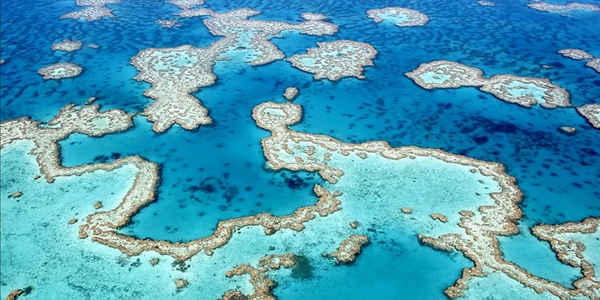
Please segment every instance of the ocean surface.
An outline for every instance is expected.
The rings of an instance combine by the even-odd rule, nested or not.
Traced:
[[[315,204],[314,184],[327,185],[317,173],[268,169],[260,141],[271,134],[255,125],[251,109],[264,101],[284,102],[283,91],[294,85],[301,91],[294,103],[303,106],[303,119],[291,128],[298,132],[327,135],[346,143],[386,140],[392,147],[413,146],[442,149],[451,153],[503,164],[524,194],[518,235],[498,238],[504,258],[540,277],[568,286],[581,275],[579,270],[559,262],[548,244],[531,235],[530,228],[540,223],[557,224],[600,216],[600,130],[594,128],[572,107],[549,109],[538,106],[528,108],[500,100],[473,87],[425,90],[404,75],[426,62],[445,59],[481,69],[486,77],[501,74],[545,78],[569,91],[573,107],[600,102],[600,75],[581,61],[569,59],[556,52],[561,49],[580,48],[600,58],[600,12],[586,11],[546,12],[530,9],[526,0],[497,0],[494,6],[481,6],[474,0],[438,1],[427,0],[365,1],[294,0],[208,1],[200,6],[219,12],[248,7],[262,12],[249,19],[299,23],[303,12],[321,13],[340,28],[334,35],[311,36],[288,30],[270,40],[288,57],[316,47],[318,42],[350,40],[371,44],[378,52],[373,66],[364,68],[366,79],[316,80],[284,59],[256,67],[239,60],[218,61],[213,69],[217,82],[194,93],[215,123],[190,131],[176,125],[163,133],[155,133],[145,116],[135,115],[132,129],[95,138],[76,133],[59,142],[61,162],[65,168],[137,155],[161,165],[157,201],[142,209],[120,233],[140,238],[187,242],[211,235],[219,221],[267,212],[277,216],[291,214],[299,207]],[[389,201],[362,211],[347,210],[308,222],[305,231],[280,230],[274,238],[267,238],[260,227],[241,228],[229,243],[210,257],[201,253],[180,264],[170,257],[148,252],[131,257],[99,243],[78,238],[78,225],[67,225],[67,221],[94,213],[93,202],[101,200],[105,208],[116,207],[134,182],[131,168],[59,178],[53,183],[30,179],[39,173],[39,167],[29,152],[35,145],[22,140],[1,149],[1,298],[18,288],[32,287],[24,299],[217,299],[230,289],[253,292],[247,276],[224,277],[225,272],[242,263],[254,265],[266,254],[293,253],[305,259],[301,267],[268,272],[278,284],[272,294],[281,299],[447,299],[445,292],[473,262],[457,251],[447,253],[418,242],[419,227],[407,225],[407,220],[391,218],[385,207],[393,204],[395,190],[387,190]],[[26,117],[47,123],[67,104],[83,105],[92,96],[103,110],[118,109],[137,114],[154,101],[143,94],[152,85],[134,80],[139,72],[129,61],[143,49],[192,45],[203,49],[222,37],[213,36],[202,22],[206,17],[182,18],[173,15],[181,10],[164,0],[127,0],[107,5],[115,16],[92,22],[59,18],[79,8],[74,0],[2,1],[0,5],[1,43],[0,121]],[[473,280],[463,299],[556,299],[548,293],[539,294],[499,272]],[[371,240],[352,264],[338,265],[320,254],[334,251],[352,230],[344,220],[356,216],[370,221],[356,229]],[[388,22],[376,23],[367,17],[366,10],[392,6],[416,9],[430,18],[426,26],[398,27]],[[36,71],[57,62],[73,62],[85,69],[78,77],[46,81]],[[435,193],[455,186],[429,186],[424,176],[419,187],[397,192],[403,197],[436,202]],[[50,46],[66,39],[83,41],[82,49],[72,52],[53,51]],[[157,19],[178,19],[180,27],[162,28]],[[190,285],[176,290],[173,280],[184,277]],[[342,198],[344,205],[362,201],[349,193]],[[573,136],[559,131],[560,125],[577,128]],[[24,191],[20,201],[7,197],[16,191]],[[160,263],[153,267],[148,261],[160,256]],[[585,3],[600,5],[600,1],[581,0]],[[101,46],[97,50],[86,46],[91,43]],[[570,1],[551,1],[562,6]]]

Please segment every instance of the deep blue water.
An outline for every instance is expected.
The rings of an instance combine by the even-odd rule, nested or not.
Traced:
[[[255,125],[250,112],[255,105],[268,100],[283,101],[282,94],[287,86],[299,87],[301,95],[295,102],[303,106],[304,118],[293,130],[329,135],[345,142],[355,143],[382,139],[394,146],[412,145],[433,148],[504,164],[524,193],[522,230],[540,223],[562,223],[600,214],[600,130],[594,129],[572,108],[545,109],[540,107],[526,108],[501,101],[474,88],[424,90],[403,75],[425,62],[446,59],[482,69],[486,77],[503,74],[546,78],[569,91],[574,106],[600,102],[600,75],[580,62],[560,56],[558,49],[579,48],[600,57],[600,33],[594,29],[600,22],[600,12],[569,12],[567,16],[527,9],[527,1],[496,1],[496,7],[479,6],[474,0],[447,1],[366,1],[347,3],[326,0],[260,1],[208,1],[204,6],[219,12],[246,6],[263,12],[253,19],[298,23],[302,12],[323,13],[340,29],[332,36],[315,37],[288,32],[272,40],[288,57],[316,46],[316,42],[346,39],[369,43],[379,51],[373,66],[365,69],[366,80],[346,78],[336,82],[313,80],[312,75],[296,69],[284,60],[257,67],[219,61],[215,67],[216,83],[195,93],[214,120],[214,124],[188,132],[176,126],[161,134],[155,134],[145,117],[135,116],[135,127],[126,132],[94,138],[76,134],[61,142],[61,160],[66,167],[138,155],[162,165],[158,201],[141,211],[122,232],[143,238],[187,241],[210,235],[218,221],[268,211],[276,215],[290,214],[298,207],[314,203],[313,186],[323,180],[313,173],[266,170],[260,140],[269,134]],[[1,39],[0,58],[7,61],[0,68],[1,121],[27,116],[47,122],[67,103],[81,104],[94,95],[103,109],[116,108],[139,113],[152,101],[142,94],[151,84],[132,80],[138,73],[129,60],[141,50],[151,47],[174,47],[185,44],[204,48],[216,40],[198,18],[180,19],[181,28],[162,29],[155,20],[172,18],[178,8],[163,1],[126,0],[109,6],[118,18],[89,22],[58,18],[78,8],[72,0],[27,2],[10,0],[0,2]],[[441,291],[458,277],[461,269],[471,262],[418,245],[414,237],[404,237],[405,247],[416,253],[401,262],[414,265],[409,270],[435,269],[435,264],[448,264],[438,276],[416,276],[429,287],[411,291],[416,298],[444,299]],[[378,276],[376,271],[395,259],[397,248],[386,249],[383,243],[372,243],[350,270],[330,268],[321,279],[347,277],[346,284],[362,281],[362,276]],[[397,6],[418,10],[430,17],[424,27],[400,27],[375,23],[366,17],[367,9]],[[404,285],[389,287],[415,275],[395,268],[370,285],[380,298],[397,299],[394,295],[411,296]],[[296,289],[282,289],[280,299],[328,298],[328,284],[314,279],[296,283]],[[80,76],[68,79],[44,81],[36,70],[56,62],[74,62],[86,69]],[[518,262],[518,250],[538,241],[522,237],[501,239],[508,260]],[[83,49],[70,53],[51,51],[50,46],[66,38],[84,41]],[[556,130],[561,125],[575,126],[577,133],[570,137]],[[371,297],[367,288],[346,296],[364,299]],[[87,48],[88,42],[100,45],[99,49]],[[385,241],[398,238],[391,234]],[[600,4],[600,0],[582,2]]]

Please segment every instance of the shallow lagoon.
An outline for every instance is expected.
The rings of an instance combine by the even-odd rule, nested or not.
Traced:
[[[256,126],[250,115],[253,107],[267,100],[284,101],[281,95],[287,86],[299,87],[301,95],[293,102],[304,106],[303,121],[292,127],[295,131],[328,135],[350,144],[383,139],[395,147],[409,145],[432,148],[504,164],[524,194],[520,227],[522,231],[540,223],[562,223],[600,214],[600,135],[572,108],[526,108],[504,102],[474,88],[424,90],[403,75],[425,62],[446,59],[482,69],[486,78],[499,73],[546,78],[569,91],[573,105],[579,106],[600,100],[600,75],[580,62],[560,56],[556,51],[575,46],[600,57],[600,36],[591,29],[600,21],[600,13],[581,11],[552,13],[529,10],[527,1],[499,2],[491,8],[467,0],[443,4],[432,1],[370,1],[344,6],[337,2],[309,1],[264,2],[252,1],[208,2],[202,6],[221,12],[246,6],[263,12],[251,19],[298,23],[302,12],[324,13],[339,29],[336,34],[319,37],[287,32],[270,40],[289,57],[315,47],[317,42],[346,39],[369,43],[379,52],[372,67],[365,68],[366,79],[344,78],[339,81],[315,80],[283,59],[255,68],[236,60],[217,62],[213,72],[218,76],[216,83],[195,93],[215,122],[191,132],[177,126],[157,135],[143,116],[135,116],[135,127],[126,132],[95,138],[75,134],[60,143],[62,164],[66,167],[138,155],[162,165],[158,201],[143,209],[121,232],[142,238],[187,241],[210,235],[219,221],[268,211],[281,216],[316,201],[311,187],[324,181],[315,173],[267,170],[259,141],[270,134]],[[154,268],[147,262],[157,254],[147,253],[131,258],[101,244],[77,238],[77,225],[67,226],[67,220],[93,213],[93,203],[100,197],[107,208],[117,204],[124,186],[131,177],[124,171],[67,178],[48,184],[30,179],[39,172],[22,144],[2,149],[2,298],[15,288],[34,287],[24,299],[47,299],[71,295],[75,298],[219,298],[228,288],[252,292],[247,276],[224,278],[224,272],[243,262],[254,265],[267,253],[293,252],[308,257],[312,271],[308,278],[293,277],[294,268],[269,273],[280,284],[273,293],[281,299],[328,298],[338,297],[395,299],[401,296],[444,300],[443,290],[458,278],[462,269],[473,263],[455,251],[449,254],[418,243],[415,233],[400,222],[360,229],[372,239],[353,265],[340,266],[320,256],[324,246],[330,253],[350,230],[335,222],[345,222],[340,213],[309,222],[304,235],[287,229],[267,239],[259,228],[246,228],[211,258],[201,254],[186,262],[190,266],[184,273],[165,255]],[[219,38],[212,36],[199,17],[178,20],[182,27],[162,28],[155,20],[172,18],[178,7],[161,1],[126,1],[108,6],[118,18],[89,22],[58,18],[78,8],[71,0],[29,3],[4,0],[1,5],[2,34],[0,99],[2,121],[28,116],[35,120],[48,121],[67,103],[83,104],[91,96],[105,109],[119,108],[131,113],[142,111],[152,100],[143,96],[150,84],[133,80],[138,73],[129,60],[148,47],[174,47],[186,44],[204,48]],[[525,234],[499,240],[507,260],[520,264],[534,274],[566,285],[578,271],[555,260],[546,262],[543,272],[517,258],[520,249],[547,249],[547,244]],[[386,6],[408,7],[429,15],[429,22],[423,27],[397,27],[385,22],[377,24],[366,16],[367,10]],[[73,62],[85,68],[80,77],[44,81],[36,70],[58,62]],[[475,299],[489,291],[490,281],[531,292],[498,274],[477,281],[465,296]],[[84,41],[83,49],[71,53],[52,51],[50,46],[67,38]],[[575,126],[577,133],[569,137],[556,129],[563,125]],[[185,289],[177,290],[172,280],[183,277],[191,283]],[[7,196],[17,190],[25,192],[18,202]],[[97,49],[86,47],[90,42],[101,46]],[[504,295],[492,294],[490,298],[503,299]]]

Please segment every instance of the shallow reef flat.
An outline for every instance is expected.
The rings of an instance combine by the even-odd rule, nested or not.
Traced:
[[[64,14],[59,18],[64,19],[74,19],[76,20],[83,19],[89,22],[97,21],[105,17],[115,18],[116,16],[112,14],[112,10],[106,7],[106,5],[111,4],[115,4],[120,2],[120,0],[77,0],[77,6],[85,7],[83,9]]]
[[[542,11],[553,12],[560,12],[564,11],[579,10],[596,12],[600,12],[600,6],[592,4],[584,3],[571,2],[566,5],[560,5],[552,4],[540,1],[536,1],[538,2],[530,4],[527,6],[536,10]]]
[[[598,68],[596,5],[583,3],[499,2],[468,0],[375,4],[291,0],[286,2],[174,0],[160,2],[105,0],[36,1],[32,3],[1,1],[0,94],[0,209],[1,215],[0,296],[9,299],[429,299],[599,299],[598,263],[600,161]]]
[[[187,130],[195,130],[201,125],[209,125],[213,121],[208,115],[208,110],[191,95],[200,88],[214,85],[217,76],[212,71],[216,61],[230,59],[226,56],[232,54],[231,49],[246,48],[252,49],[252,59],[247,61],[252,65],[263,65],[284,58],[284,55],[269,39],[283,31],[296,31],[310,35],[332,35],[338,30],[336,25],[322,21],[326,16],[306,13],[301,16],[306,20],[298,24],[291,24],[283,22],[247,20],[250,16],[259,15],[260,11],[249,9],[240,9],[219,13],[204,8],[189,10],[193,5],[187,2],[174,3],[183,9],[178,15],[185,18],[211,16],[203,22],[213,35],[225,37],[205,48],[198,48],[188,45],[172,48],[151,48],[140,51],[130,62],[141,72],[135,79],[153,84],[151,89],[146,91],[145,95],[156,100],[142,112],[154,123],[153,128],[155,132],[164,132],[174,124],[178,124]],[[162,26],[173,27],[175,23],[163,21]]]
[[[577,111],[588,120],[589,123],[594,127],[600,129],[600,105],[598,104],[587,104],[577,108]]]
[[[373,19],[374,22],[378,23],[386,21],[391,22],[396,26],[402,27],[409,26],[424,26],[428,22],[429,18],[424,14],[418,11],[411,9],[399,7],[388,7],[381,9],[376,9],[368,10],[367,14],[369,18]]]
[[[552,83],[548,80],[543,78],[531,78],[512,75],[496,75],[488,79],[484,78],[481,70],[454,62],[446,61],[435,61],[427,63],[423,63],[415,70],[404,74],[420,86],[427,89],[440,88],[458,88],[464,86],[474,86],[479,87],[481,91],[491,93],[499,99],[507,102],[514,103],[527,107],[530,107],[539,103],[542,107],[549,108],[563,107],[570,106],[570,95],[565,89]]]
[[[365,79],[366,77],[362,75],[364,66],[373,66],[373,60],[377,56],[377,51],[371,45],[364,43],[346,40],[340,40],[328,43],[318,43],[318,48],[309,48],[307,54],[294,55],[288,59],[294,67],[306,72],[314,74],[316,80],[326,78],[332,81],[335,81],[345,77],[356,77],[360,79]]]
[[[296,132],[287,128],[302,119],[302,106],[290,103],[265,102],[254,108],[253,117],[258,126],[271,132],[271,136],[261,141],[270,168],[317,172],[327,183],[328,189],[316,185],[314,191],[319,198],[315,205],[300,208],[291,215],[276,217],[267,213],[222,221],[211,236],[185,243],[142,239],[120,234],[116,230],[126,225],[139,210],[155,200],[154,191],[159,180],[158,166],[139,157],[128,157],[111,162],[67,168],[59,166],[56,142],[74,131],[97,136],[124,130],[131,126],[131,116],[119,111],[98,112],[98,105],[79,107],[67,106],[47,125],[23,119],[3,123],[2,149],[23,145],[23,141],[33,142],[38,150],[30,153],[40,167],[40,176],[35,176],[33,180],[43,177],[50,184],[60,179],[103,171],[113,172],[122,169],[133,170],[131,186],[115,208],[95,204],[94,209],[102,209],[84,217],[78,236],[114,248],[129,256],[135,256],[147,252],[170,256],[183,263],[202,251],[210,258],[222,248],[227,252],[227,245],[236,231],[248,227],[263,227],[262,237],[277,237],[277,232],[290,230],[310,236],[321,233],[305,230],[315,216],[326,221],[331,213],[347,220],[346,230],[362,232],[360,224],[369,224],[375,219],[385,222],[399,222],[415,229],[422,243],[444,251],[458,250],[475,263],[475,267],[464,269],[462,277],[445,292],[451,298],[462,296],[472,278],[484,277],[489,273],[500,272],[540,293],[547,292],[562,298],[581,295],[591,297],[598,288],[591,278],[595,268],[586,260],[577,263],[566,256],[580,256],[585,244],[579,241],[578,252],[572,255],[562,248],[562,239],[552,232],[595,232],[597,225],[594,219],[563,227],[538,226],[532,230],[542,240],[549,240],[560,258],[582,269],[583,278],[574,283],[575,289],[537,277],[516,265],[503,259],[496,236],[518,234],[515,221],[523,216],[517,204],[522,200],[522,193],[514,183],[515,179],[504,172],[503,166],[445,152],[440,150],[411,147],[392,148],[386,142],[369,142],[361,144],[346,144],[327,136]],[[274,283],[265,274],[270,269],[280,269],[267,259],[256,268],[243,264],[226,273],[226,278],[249,273],[254,290],[249,297],[270,296]],[[323,256],[334,258],[337,263],[351,264],[369,242],[368,235],[352,234],[335,246],[337,250],[328,254],[324,246]],[[177,278],[174,287],[179,290],[187,287],[191,279]],[[284,259],[283,265],[291,268],[294,264],[291,254],[275,260]],[[31,192],[25,189],[12,194],[8,198],[19,198]],[[226,298],[240,296],[243,292],[230,290],[224,294]],[[79,222],[76,218],[68,221],[68,226]],[[340,189],[333,194],[327,190]],[[410,219],[402,216],[409,213]]]
[[[518,231],[514,222],[522,217],[522,212],[517,205],[522,200],[522,193],[514,183],[515,179],[504,172],[502,165],[454,155],[435,149],[421,149],[416,147],[392,148],[385,142],[369,142],[357,145],[345,144],[326,136],[306,134],[290,131],[285,126],[292,125],[301,119],[302,109],[297,105],[268,102],[260,105],[252,113],[259,126],[271,131],[273,136],[262,141],[264,152],[273,169],[307,170],[317,172],[326,180],[345,194],[351,194],[353,199],[369,199],[363,201],[377,201],[380,197],[389,201],[372,206],[369,212],[393,205],[398,196],[394,191],[408,189],[406,207],[410,207],[416,197],[424,197],[418,209],[410,209],[411,215],[416,211],[421,212],[421,220],[428,220],[423,215],[431,215],[430,224],[417,226],[425,228],[436,222],[433,230],[429,227],[426,233],[419,233],[419,240],[437,249],[448,251],[458,250],[475,263],[475,267],[464,269],[462,277],[444,292],[451,298],[462,296],[471,278],[484,276],[492,270],[503,273],[540,293],[547,292],[563,298],[578,295],[591,297],[598,286],[586,276],[591,273],[582,269],[585,284],[572,289],[533,275],[516,265],[503,259],[496,235],[516,235]],[[464,166],[462,172],[469,174],[480,173],[486,177],[477,180],[485,190],[459,194],[460,186],[472,186],[468,181],[476,181],[454,173],[447,174],[448,169],[443,163]],[[396,162],[416,160],[413,171],[405,166],[398,169],[392,167]],[[432,189],[427,184],[439,189],[427,198],[427,192],[420,195],[415,191]],[[426,180],[414,180],[421,173],[435,176]],[[352,181],[344,185],[337,184],[344,181],[346,172],[350,174]],[[369,164],[373,155],[390,161],[385,163],[377,157],[375,165]],[[411,184],[402,183],[399,178],[413,179]],[[444,199],[444,205],[437,206],[436,198]],[[473,202],[464,200],[469,193],[474,198]],[[491,180],[495,189],[484,185]],[[344,210],[352,209],[344,200]],[[362,159],[368,165],[360,168]],[[458,181],[446,183],[449,177]],[[451,190],[457,194],[449,193],[445,190]],[[472,204],[478,208],[469,208]]]
[[[40,69],[38,72],[45,80],[50,79],[56,79],[56,80],[78,76],[83,70],[83,68],[75,64],[71,63],[58,63]]]

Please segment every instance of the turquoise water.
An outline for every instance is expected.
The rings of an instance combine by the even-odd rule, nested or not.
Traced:
[[[282,216],[317,200],[311,188],[324,181],[315,173],[267,170],[260,141],[270,134],[256,126],[250,115],[253,107],[267,100],[283,101],[285,87],[298,86],[301,95],[294,101],[305,109],[302,122],[292,127],[295,131],[328,135],[350,144],[383,139],[395,147],[410,145],[439,149],[505,165],[525,195],[521,207],[525,215],[519,222],[522,234],[499,240],[506,259],[541,277],[568,285],[578,271],[557,261],[546,243],[539,242],[526,231],[535,224],[572,222],[600,214],[600,131],[593,128],[572,108],[526,108],[501,101],[474,88],[424,90],[403,75],[425,62],[444,59],[482,69],[486,78],[500,73],[545,78],[569,91],[574,106],[600,102],[600,74],[556,52],[563,48],[579,48],[600,57],[599,13],[575,11],[565,15],[529,10],[527,1],[497,1],[495,7],[480,6],[474,1],[363,1],[357,4],[328,1],[208,1],[203,6],[219,12],[246,7],[263,12],[251,19],[298,23],[302,12],[324,13],[340,29],[335,35],[318,37],[289,32],[270,40],[289,57],[315,47],[317,42],[346,39],[369,43],[379,52],[372,67],[365,68],[365,81],[347,77],[337,82],[313,79],[313,75],[296,69],[283,59],[257,68],[235,61],[220,61],[215,65],[216,83],[194,94],[208,110],[215,123],[189,132],[177,126],[157,135],[143,116],[134,117],[135,126],[126,132],[93,138],[77,133],[60,142],[62,164],[67,167],[137,155],[161,165],[161,179],[156,202],[143,209],[121,232],[138,237],[174,241],[189,241],[210,235],[219,221],[266,211]],[[265,237],[260,228],[246,228],[212,257],[201,255],[189,259],[187,272],[171,265],[171,257],[161,257],[161,263],[153,267],[147,262],[157,254],[147,253],[132,258],[106,246],[77,238],[77,225],[67,226],[69,218],[82,218],[93,211],[93,202],[101,198],[105,207],[115,207],[132,180],[128,170],[68,178],[51,184],[31,180],[39,171],[27,153],[32,145],[18,144],[2,149],[2,254],[1,297],[16,288],[32,286],[34,290],[22,299],[59,299],[64,294],[76,299],[170,299],[216,299],[230,288],[251,292],[247,276],[226,278],[222,274],[241,262],[255,265],[264,254],[294,252],[307,257],[311,272],[306,276],[296,276],[288,269],[268,273],[280,284],[273,293],[281,299],[405,299],[445,299],[443,292],[471,262],[458,252],[444,253],[418,243],[415,229],[393,222],[363,231],[372,239],[353,265],[338,266],[319,254],[334,251],[349,229],[334,222],[345,219],[342,212],[310,222],[304,234],[288,231],[279,232],[272,238]],[[61,15],[79,9],[73,0],[27,2],[10,0],[0,2],[1,37],[0,58],[7,61],[0,66],[0,119],[4,121],[25,116],[47,122],[67,103],[83,104],[92,95],[103,109],[122,109],[130,113],[140,112],[152,102],[142,94],[151,84],[132,80],[139,73],[129,60],[140,51],[150,47],[174,47],[186,44],[204,48],[220,38],[212,36],[199,17],[179,20],[181,27],[164,29],[155,20],[172,18],[179,8],[166,2],[127,0],[108,6],[118,18],[91,22],[59,19]],[[396,6],[418,10],[430,17],[424,27],[396,27],[386,22],[376,24],[365,15],[368,9]],[[498,274],[477,281],[464,297],[506,299],[499,294],[487,295],[494,281],[507,290],[531,291]],[[81,75],[70,79],[44,81],[36,70],[57,62],[73,62],[85,68]],[[81,50],[69,53],[51,50],[51,45],[67,38],[85,42]],[[189,287],[178,292],[174,289],[173,278],[187,278]],[[577,128],[576,135],[567,136],[556,129],[563,124]],[[26,191],[18,203],[7,196],[16,190]],[[99,50],[86,47],[90,42],[100,45]]]

